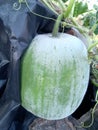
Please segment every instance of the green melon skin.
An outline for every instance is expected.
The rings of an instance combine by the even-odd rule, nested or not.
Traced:
[[[22,106],[27,110],[37,116],[45,119],[52,120],[56,120],[64,118],[69,116],[70,115],[78,108],[82,101],[87,89],[89,80],[89,75],[90,67],[88,61],[87,50],[84,44],[81,40],[74,36],[68,34],[60,33],[58,37],[52,37],[51,34],[41,34],[36,36],[33,40],[22,59],[21,72],[21,96]]]

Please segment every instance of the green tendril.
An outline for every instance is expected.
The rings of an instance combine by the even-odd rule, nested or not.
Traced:
[[[16,10],[20,10],[21,8],[21,3],[14,2],[16,3],[13,4],[13,8]]]
[[[16,2],[13,4],[13,8],[16,10],[20,10],[21,8],[22,3],[25,3],[27,1],[25,0],[18,0],[18,2]]]

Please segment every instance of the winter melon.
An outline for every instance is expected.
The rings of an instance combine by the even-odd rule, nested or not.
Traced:
[[[56,120],[64,118],[70,115],[78,108],[82,101],[87,89],[89,80],[89,73],[90,67],[88,61],[87,49],[82,41],[76,37],[69,34],[60,33],[58,37],[52,37],[51,34],[41,34],[36,36],[33,40],[23,57],[22,59],[21,70],[21,96],[22,106],[30,112],[39,117],[50,120]]]

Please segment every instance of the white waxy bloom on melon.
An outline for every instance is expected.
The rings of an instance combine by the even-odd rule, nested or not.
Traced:
[[[23,107],[37,116],[43,118],[50,120],[55,120],[64,118],[70,115],[78,108],[82,101],[87,89],[89,80],[89,73],[90,67],[88,61],[87,49],[82,41],[76,37],[68,34],[60,33],[58,37],[52,37],[51,34],[45,34],[37,35],[33,40],[26,52],[22,60],[21,73],[21,95],[22,103]]]

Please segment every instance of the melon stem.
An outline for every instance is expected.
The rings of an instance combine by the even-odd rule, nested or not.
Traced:
[[[59,29],[59,26],[63,17],[63,14],[60,14],[57,19],[54,25],[53,32],[52,30],[52,35],[53,37],[57,37]]]
[[[74,12],[73,8],[74,9],[75,0],[70,0],[69,3],[69,4],[66,10],[65,9],[63,4],[61,3],[63,3],[62,0],[59,0],[59,6],[62,7],[62,12],[58,17],[56,21],[53,29],[52,34],[53,37],[57,37],[59,29],[59,28],[62,18],[65,18],[63,19],[70,17],[68,16],[73,16],[73,10]]]

